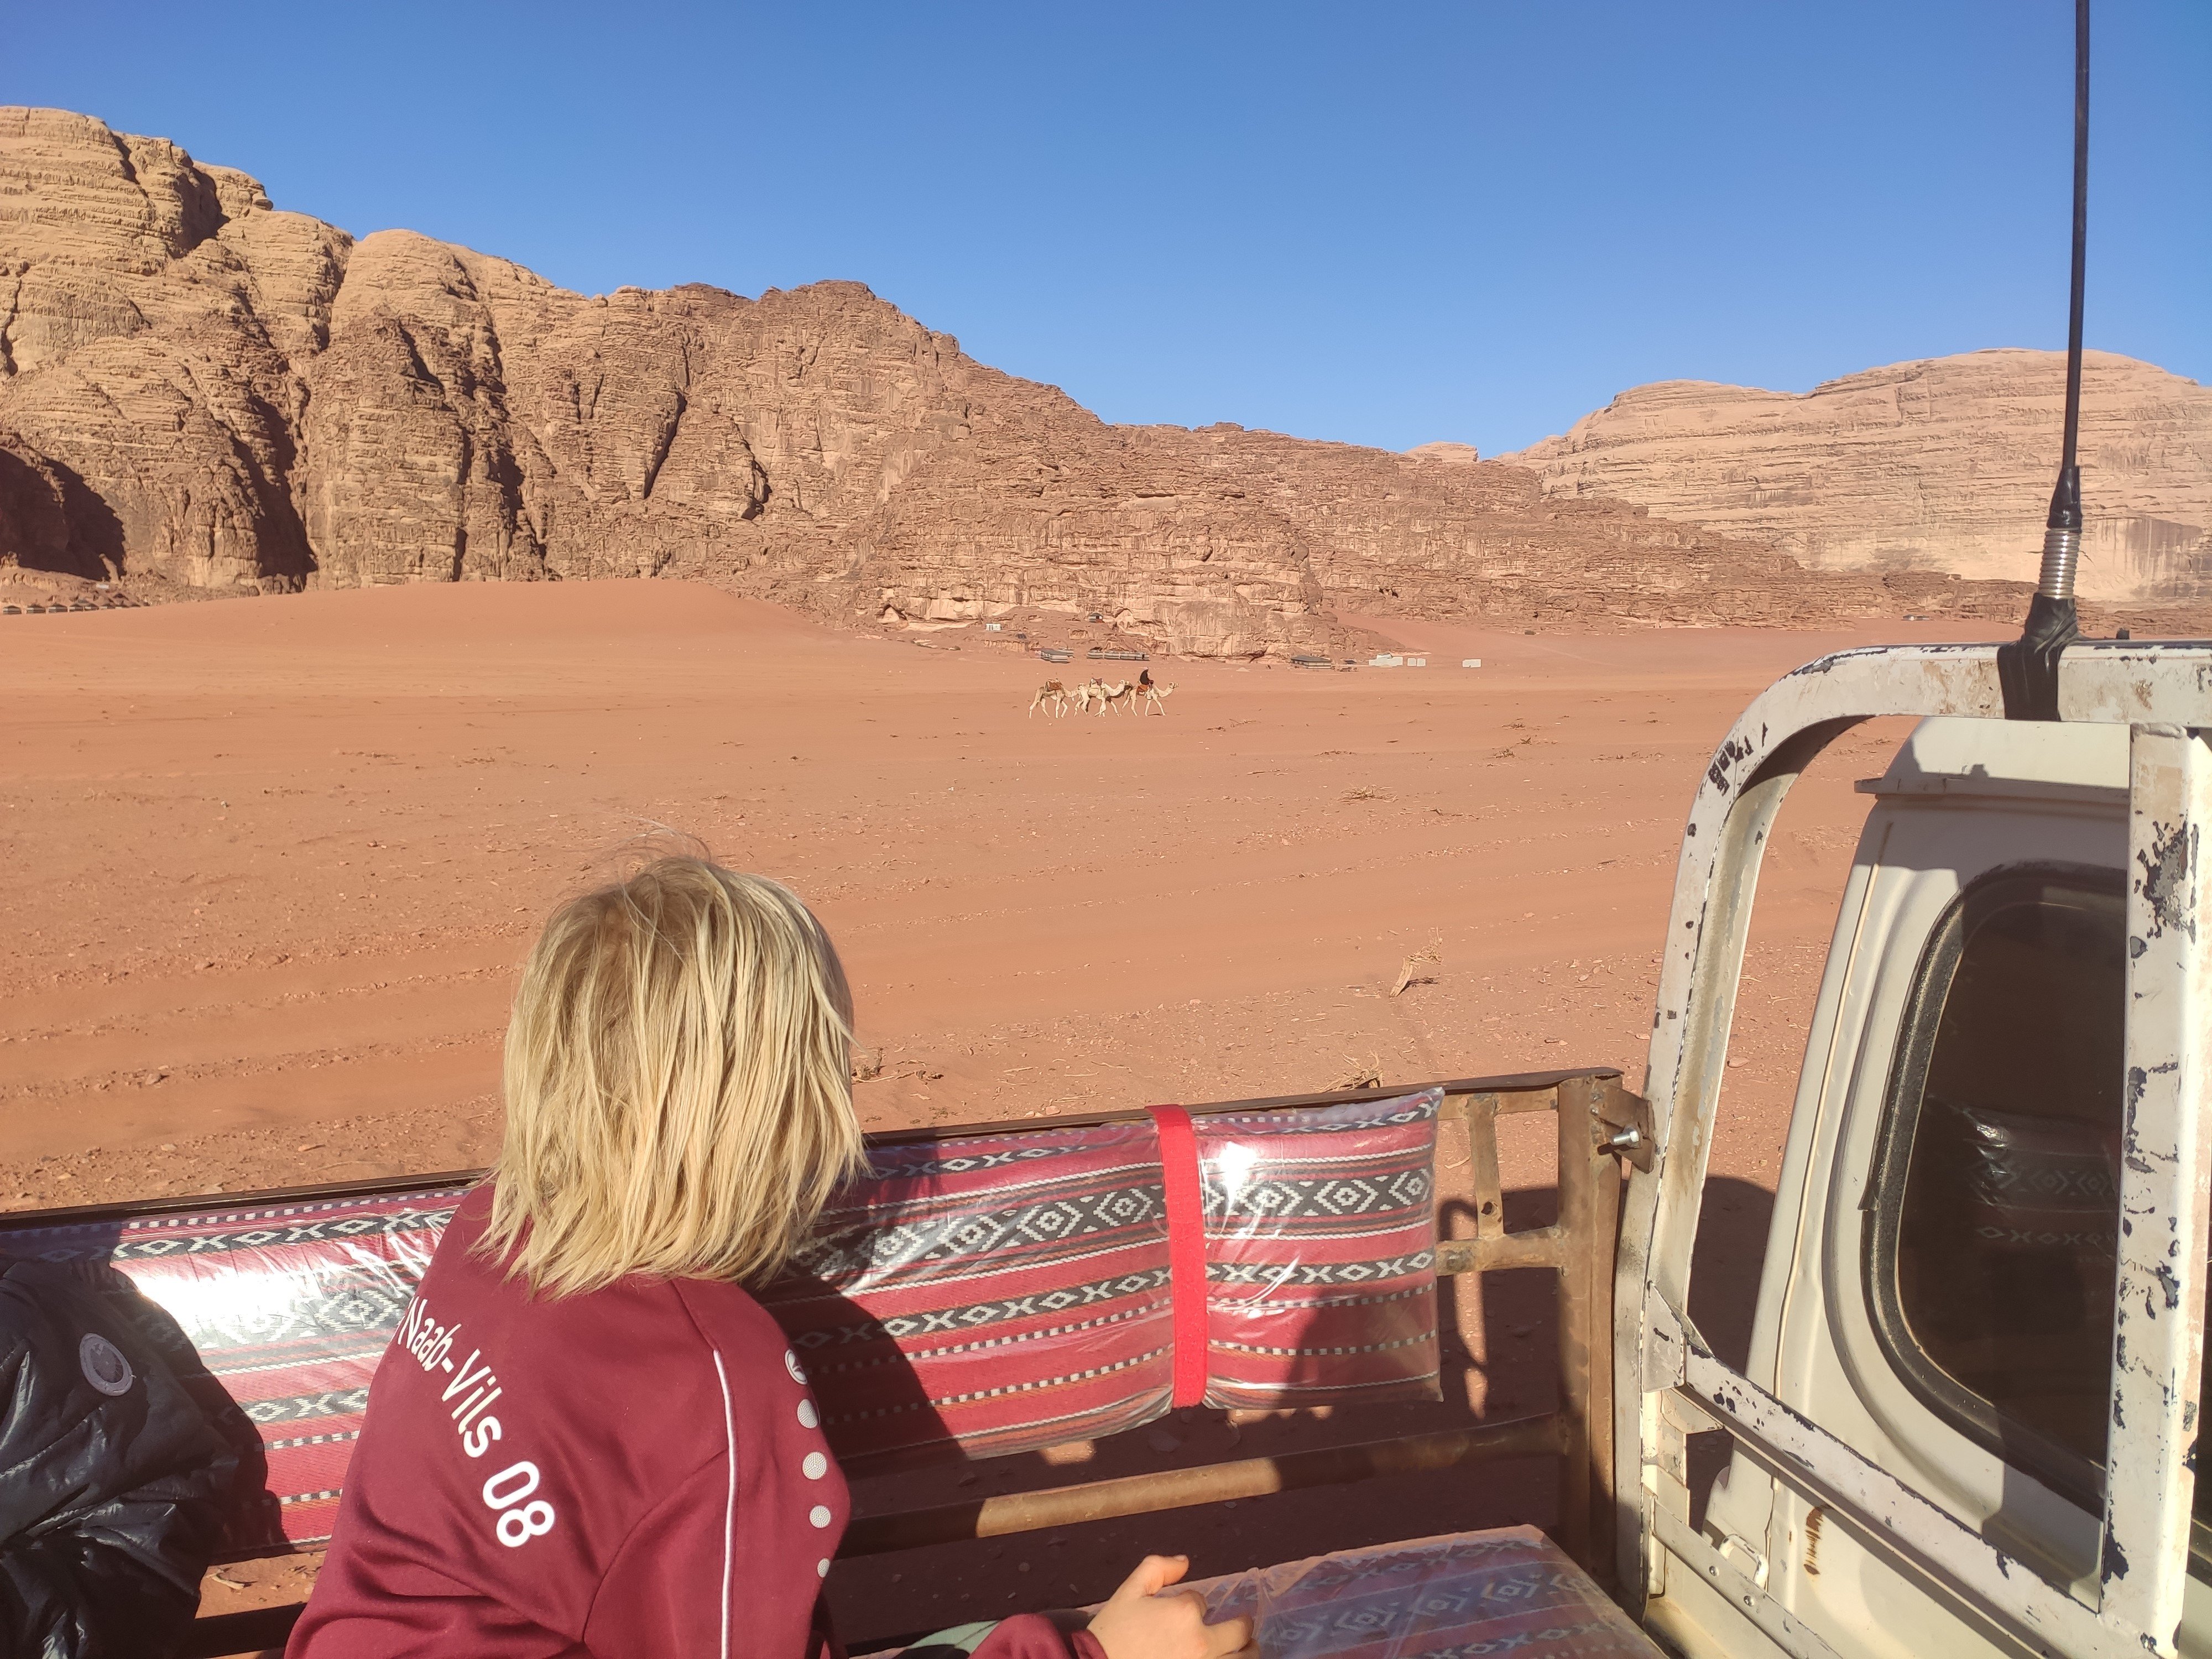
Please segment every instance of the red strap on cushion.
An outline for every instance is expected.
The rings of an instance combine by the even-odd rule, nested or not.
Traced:
[[[1203,1201],[1194,1135],[1188,1113],[1178,1105],[1161,1105],[1147,1109],[1157,1130],[1163,1171],[1170,1273],[1173,1352],[1173,1407],[1202,1405],[1208,1384],[1209,1358]]]

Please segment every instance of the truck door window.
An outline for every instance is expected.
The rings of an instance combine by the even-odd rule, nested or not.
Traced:
[[[1992,1451],[2093,1510],[2101,1507],[2114,1293],[2125,988],[2124,888],[2119,872],[2075,867],[1998,871],[1972,884],[1937,926],[1923,954],[1900,1037],[1868,1205],[1866,1278],[1874,1328],[1899,1373],[1931,1408]]]

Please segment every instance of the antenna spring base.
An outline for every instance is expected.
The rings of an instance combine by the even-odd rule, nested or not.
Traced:
[[[2039,595],[2055,601],[2071,601],[2074,596],[2081,542],[2081,532],[2077,529],[2048,528],[2045,532],[2038,589]]]

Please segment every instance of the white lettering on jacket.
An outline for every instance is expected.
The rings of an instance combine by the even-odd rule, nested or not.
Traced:
[[[453,1356],[460,1334],[459,1321],[441,1325],[433,1316],[424,1297],[419,1294],[411,1303],[393,1339],[417,1363],[435,1385],[442,1382],[440,1403],[447,1407],[463,1452],[471,1459],[481,1458],[502,1433],[501,1423],[488,1409],[504,1393],[492,1365],[477,1349],[457,1363]],[[524,1459],[510,1465],[485,1480],[479,1493],[485,1506],[497,1516],[494,1529],[501,1544],[517,1548],[552,1529],[558,1517],[550,1502],[532,1497],[541,1482],[537,1464]]]

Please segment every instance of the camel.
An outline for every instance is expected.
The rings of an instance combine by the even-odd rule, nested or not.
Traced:
[[[1071,695],[1075,703],[1078,714],[1087,712],[1093,700],[1099,701],[1102,712],[1104,705],[1105,690],[1102,681],[1095,678],[1076,687]]]
[[[1133,702],[1136,687],[1130,683],[1117,682],[1109,685],[1094,681],[1091,688],[1094,698],[1098,702],[1101,714],[1110,708],[1118,714],[1122,702]]]
[[[1161,705],[1165,698],[1172,694],[1176,687],[1175,682],[1141,684],[1137,689],[1140,696],[1138,711],[1141,714],[1156,709],[1164,716],[1164,711]]]
[[[1057,680],[1046,681],[1038,690],[1028,712],[1031,714],[1041,706],[1045,707],[1055,718],[1065,714],[1069,695],[1062,683]]]

